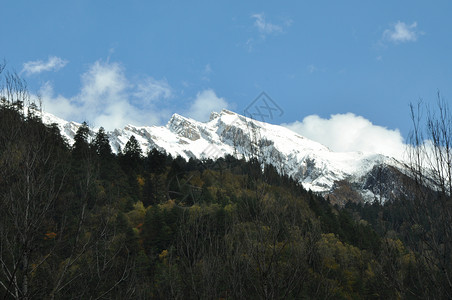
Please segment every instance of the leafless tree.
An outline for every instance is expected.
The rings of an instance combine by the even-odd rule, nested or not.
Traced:
[[[415,182],[407,203],[406,211],[412,223],[410,239],[411,245],[419,254],[418,261],[424,266],[427,276],[421,276],[426,280],[420,280],[424,285],[423,290],[426,298],[452,298],[452,171],[452,115],[448,104],[438,92],[436,104],[432,107],[419,102],[417,106],[411,105],[411,114],[413,125],[409,148],[410,162],[409,167],[411,175]]]
[[[0,284],[5,294],[15,298],[28,299],[33,296],[31,287],[32,274],[43,264],[47,257],[39,257],[36,250],[42,242],[49,227],[48,217],[55,201],[60,193],[65,177],[65,167],[62,161],[63,151],[52,141],[52,137],[44,126],[35,126],[32,121],[33,116],[24,114],[24,104],[30,105],[30,98],[24,81],[16,74],[9,73],[5,76],[2,94],[3,100],[0,136],[1,147],[0,152],[0,203],[2,214],[0,225]]]

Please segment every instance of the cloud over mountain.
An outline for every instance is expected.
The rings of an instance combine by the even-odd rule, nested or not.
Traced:
[[[406,149],[402,135],[397,129],[393,130],[380,126],[374,124],[362,116],[358,116],[352,113],[338,114],[331,115],[329,119],[322,118],[317,115],[311,115],[304,118],[301,122],[299,121],[282,125],[308,138],[318,142],[328,147],[333,151],[344,152],[357,151],[379,153],[398,158],[402,158]]]
[[[229,105],[224,98],[218,97],[215,92],[211,89],[207,89],[202,91],[197,94],[196,98],[190,107],[187,113],[188,116],[198,121],[208,121],[211,112],[216,111],[220,111],[225,108],[229,108]]]
[[[70,97],[55,93],[52,83],[47,81],[41,88],[39,94],[43,102],[44,110],[68,120],[72,120],[80,122],[87,121],[93,126],[102,126],[109,130],[123,127],[128,124],[143,126],[159,125],[167,121],[173,112],[171,101],[176,93],[166,79],[156,79],[149,76],[128,78],[124,68],[121,63],[97,60],[81,76],[81,85],[77,94]],[[218,97],[212,89],[205,89],[198,93],[193,101],[188,104],[188,108],[185,113],[196,120],[207,121],[212,111],[217,111],[230,106],[224,98]]]
[[[160,102],[170,98],[173,91],[165,79],[157,80],[151,77],[132,81],[126,77],[124,69],[120,63],[97,61],[81,76],[81,86],[78,94],[71,97],[67,97],[60,95],[55,95],[52,84],[48,82],[41,88],[40,92],[45,110],[67,119],[81,121],[85,120],[96,126],[103,126],[108,129],[120,128],[129,123],[140,125],[145,125],[159,124],[163,118],[167,118],[170,113],[163,108],[159,107]]]

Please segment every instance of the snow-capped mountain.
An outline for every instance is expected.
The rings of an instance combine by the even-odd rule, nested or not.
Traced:
[[[308,139],[284,127],[262,122],[248,118],[228,110],[223,110],[219,113],[212,112],[209,122],[201,122],[175,114],[171,118],[165,126],[145,126],[141,127],[130,125],[107,133],[109,137],[111,146],[114,152],[122,149],[133,134],[139,142],[144,153],[154,148],[169,153],[174,157],[179,155],[187,160],[191,157],[200,159],[207,158],[214,159],[228,154],[247,159],[257,157],[264,162],[274,165],[279,172],[289,175],[301,182],[306,189],[321,193],[332,197],[335,201],[341,203],[350,198],[360,198],[364,200],[385,199],[400,193],[396,179],[402,174],[398,171],[403,167],[396,159],[379,154],[356,152],[334,152],[319,143]],[[42,120],[47,124],[56,123],[61,131],[62,135],[71,143],[77,130],[81,124],[60,119],[48,113],[43,113]],[[96,130],[94,127],[91,133],[94,138]]]

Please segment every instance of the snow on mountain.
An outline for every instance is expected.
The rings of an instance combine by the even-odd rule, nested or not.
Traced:
[[[356,152],[334,152],[319,143],[308,139],[282,126],[269,124],[248,118],[228,110],[223,110],[219,113],[212,113],[209,122],[201,122],[175,114],[171,118],[165,126],[139,126],[128,125],[121,129],[117,129],[108,133],[112,150],[117,153],[124,146],[133,134],[139,142],[144,154],[153,148],[169,153],[174,157],[179,155],[187,160],[192,157],[200,159],[209,158],[215,159],[228,154],[248,159],[257,156],[265,162],[274,165],[279,172],[287,174],[300,181],[305,188],[326,195],[334,192],[338,187],[340,182],[347,182],[358,191],[364,200],[373,200],[376,196],[376,187],[370,183],[375,181],[376,168],[386,169],[395,170],[400,169],[401,165],[397,160],[380,154]],[[75,133],[81,124],[63,120],[47,113],[43,113],[42,120],[47,124],[56,123],[64,137],[72,144]],[[393,193],[395,183],[389,184],[388,193]],[[94,137],[97,128],[92,128],[91,136]]]

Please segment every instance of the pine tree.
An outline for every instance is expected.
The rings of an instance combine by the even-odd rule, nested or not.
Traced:
[[[108,137],[103,127],[100,127],[92,144],[92,146],[97,154],[102,158],[110,158],[112,154],[112,150],[109,141]]]
[[[166,167],[166,154],[159,151],[155,148],[153,148],[148,154],[148,168],[151,173],[154,173],[159,174],[163,173]]]
[[[138,162],[141,158],[142,154],[142,150],[136,138],[132,135],[129,140],[126,144],[124,150],[124,155],[126,159],[133,163]]]
[[[86,122],[83,122],[81,126],[78,129],[74,137],[75,143],[74,141],[73,148],[73,155],[74,159],[78,160],[86,156],[89,152],[89,145],[88,141],[89,133],[89,128]]]

